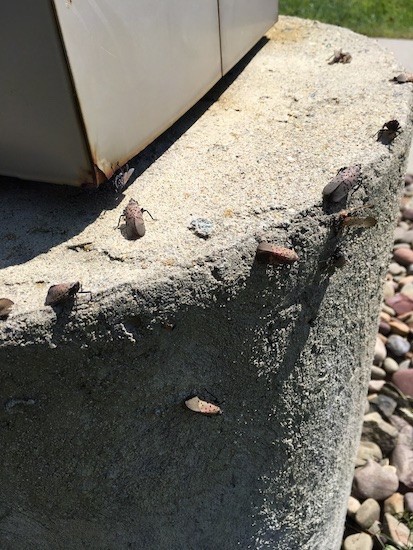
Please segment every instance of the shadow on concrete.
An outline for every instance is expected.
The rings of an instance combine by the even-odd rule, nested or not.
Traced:
[[[123,194],[116,194],[109,183],[105,183],[97,191],[87,191],[72,187],[24,181],[13,178],[0,176],[0,189],[2,204],[2,220],[0,226],[0,240],[2,244],[0,255],[0,268],[24,263],[78,234],[95,221],[103,211],[116,208],[123,198]],[[134,179],[144,172],[178,140],[209,108],[233,82],[268,41],[264,36],[236,65],[184,115],[172,126],[129,162],[129,166],[135,168]]]

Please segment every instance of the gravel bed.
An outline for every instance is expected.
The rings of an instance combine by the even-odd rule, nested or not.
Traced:
[[[394,244],[392,257],[384,282],[383,301],[371,370],[371,375],[365,407],[361,439],[357,453],[351,495],[348,502],[347,515],[342,548],[346,550],[388,550],[413,549],[413,328],[413,175],[406,175],[404,195],[401,203],[399,220],[394,233]]]

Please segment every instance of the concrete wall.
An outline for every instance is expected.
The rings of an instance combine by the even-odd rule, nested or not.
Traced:
[[[0,234],[4,244],[1,291],[16,302],[15,310],[1,326],[0,372],[2,441],[0,530],[1,548],[107,548],[206,549],[219,548],[339,549],[370,368],[383,274],[387,264],[406,154],[411,136],[412,89],[390,84],[395,62],[373,42],[346,30],[284,17],[251,56],[242,73],[230,73],[220,86],[134,164],[142,173],[119,204],[109,192],[85,197],[53,189],[40,199],[27,187],[5,186],[6,201],[32,206],[26,225],[12,224],[8,207]],[[344,269],[328,270],[325,263],[339,243],[332,231],[332,215],[321,204],[321,190],[341,166],[362,163],[362,186],[350,199],[350,205],[373,202],[378,225],[369,230],[353,229],[338,239],[349,260]],[[114,226],[130,195],[134,197],[158,219],[147,223],[147,235],[137,242],[126,241]],[[79,278],[93,299],[79,298],[78,308],[56,312],[42,305],[48,285]],[[301,260],[291,266],[267,266],[254,263],[255,246],[263,235],[271,242],[294,247]],[[224,414],[208,418],[183,408],[183,402],[190,393],[217,397]],[[375,141],[372,134],[396,114],[404,130],[389,148]],[[214,222],[210,239],[201,239],[188,229],[189,220],[202,216]],[[326,59],[337,46],[353,53],[352,64],[328,66]],[[168,331],[165,323],[177,325]]]

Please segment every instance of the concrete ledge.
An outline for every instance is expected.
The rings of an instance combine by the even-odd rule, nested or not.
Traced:
[[[87,195],[71,190],[3,182],[1,294],[17,303],[12,315],[1,324],[1,368],[3,449],[0,533],[4,547],[79,548],[222,548],[332,549],[339,548],[368,378],[383,276],[389,251],[406,156],[411,138],[413,98],[411,85],[397,86],[388,81],[399,70],[392,57],[372,41],[344,29],[283,17],[256,49],[240,75],[233,71],[184,118],[135,160],[136,171],[142,172],[120,201],[109,192]],[[373,229],[347,231],[340,244],[350,260],[343,270],[327,271],[324,263],[338,244],[331,231],[331,215],[322,211],[321,191],[339,168],[357,163],[362,165],[363,186],[351,197],[350,206],[373,201],[379,224]],[[49,284],[79,279],[94,298],[58,315],[43,304]],[[146,222],[147,234],[138,241],[127,241],[114,226],[131,196],[158,219]],[[290,267],[267,267],[254,264],[255,248],[260,238],[296,248],[301,262]],[[188,394],[208,391],[218,398],[225,414],[211,419],[189,412],[180,405]],[[387,120],[397,118],[404,130],[388,148],[371,137]],[[197,216],[213,221],[212,237],[201,240],[187,227]],[[350,65],[328,65],[326,59],[339,47],[353,55]],[[175,331],[165,330],[165,323],[176,324]]]

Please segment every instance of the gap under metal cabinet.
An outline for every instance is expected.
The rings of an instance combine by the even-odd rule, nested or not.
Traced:
[[[3,0],[0,9],[2,28],[0,44],[0,174],[31,180],[79,186],[95,186],[111,177],[114,171],[133,157],[170,126],[205,94],[260,38],[278,19],[278,0],[87,0]]]

